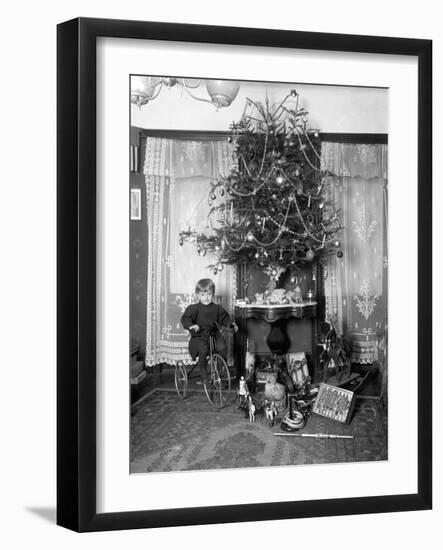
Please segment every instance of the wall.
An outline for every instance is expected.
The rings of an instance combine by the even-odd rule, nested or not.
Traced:
[[[130,189],[140,189],[141,195],[141,220],[130,220],[130,330],[131,344],[138,344],[140,347],[140,355],[144,355],[146,343],[147,277],[147,263],[148,255],[147,240],[146,209],[146,190],[145,177],[143,173],[143,164],[145,153],[146,140],[140,140],[139,167],[139,171],[130,173]],[[131,131],[131,141],[133,144],[138,143],[137,135],[137,131]]]
[[[325,132],[338,133],[386,133],[388,125],[388,91],[384,89],[368,88],[249,82],[242,82],[238,95],[231,105],[218,111],[211,105],[191,99],[178,84],[170,88],[164,87],[156,99],[141,108],[131,104],[131,127],[166,130],[199,131],[207,132],[216,131],[228,132],[231,121],[240,120],[247,98],[257,101],[263,101],[267,96],[271,104],[278,104],[294,87],[300,95],[299,106],[309,110],[309,126]],[[146,256],[147,236],[141,229],[145,222],[132,222],[131,223],[131,276],[134,275],[131,288],[131,338],[140,344],[142,352],[145,348],[146,308],[146,274],[142,267],[141,257]],[[309,323],[298,323],[297,331],[290,329],[292,340],[301,342],[296,349],[306,351],[310,348],[311,330]],[[260,277],[254,276],[247,292],[250,297],[256,292],[262,292],[266,289]],[[140,175],[131,175],[131,186],[140,186],[141,180]],[[142,197],[146,193],[142,185]],[[143,163],[144,154],[142,150],[141,157]],[[142,139],[142,149],[146,142]],[[195,95],[204,95],[194,91]],[[296,105],[292,102],[288,106]]]
[[[163,89],[155,100],[140,109],[136,105],[131,105],[131,122],[133,126],[155,129],[200,130],[211,131],[227,131],[231,122],[240,119],[247,98],[257,101],[263,101],[267,94],[271,103],[281,101],[294,87],[300,95],[299,107],[305,107],[309,112],[309,126],[328,133],[388,133],[388,92],[384,89],[371,88],[343,87],[338,86],[330,87],[300,84],[266,84],[249,82],[242,83],[237,97],[230,107],[221,109],[217,112],[212,105],[197,101],[189,97],[177,85],[170,89]]]
[[[2,67],[6,80],[0,91],[2,109],[3,151],[0,224],[2,237],[1,308],[2,340],[0,361],[2,366],[2,448],[0,473],[2,484],[0,504],[3,520],[0,540],[10,550],[30,548],[92,550],[103,545],[108,550],[124,548],[208,548],[208,540],[213,550],[243,547],[271,549],[278,545],[337,550],[345,544],[363,550],[399,548],[406,550],[435,545],[441,539],[443,486],[440,466],[443,459],[443,405],[439,394],[443,386],[442,321],[443,304],[441,286],[437,284],[434,291],[434,461],[434,511],[348,516],[236,524],[77,534],[55,526],[56,485],[55,410],[56,296],[55,117],[55,27],[57,23],[80,15],[94,17],[277,28],[311,31],[430,38],[434,40],[434,118],[437,130],[443,122],[443,38],[440,3],[430,0],[398,3],[374,0],[370,3],[319,0],[301,4],[280,0],[261,5],[231,0],[215,5],[207,1],[132,3],[111,0],[51,2],[44,0],[37,3],[25,0],[3,6],[4,22],[1,38],[3,48]],[[435,223],[434,281],[443,279],[443,215],[443,185],[436,185],[432,205]],[[436,182],[443,182],[443,136],[436,130],[434,137],[434,177]],[[28,173],[17,178],[17,167],[25,164]],[[312,484],[315,480],[316,468],[312,468]]]

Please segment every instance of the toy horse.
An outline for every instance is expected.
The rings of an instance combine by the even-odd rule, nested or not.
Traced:
[[[256,408],[252,400],[252,398],[249,394],[248,402],[249,420],[251,422],[255,422],[255,412]]]

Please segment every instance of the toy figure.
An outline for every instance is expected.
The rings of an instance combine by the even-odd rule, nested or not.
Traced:
[[[286,389],[284,385],[279,383],[275,381],[275,377],[268,376],[265,386],[265,397],[270,401],[280,401],[284,399],[286,394]]]
[[[275,419],[278,413],[278,411],[274,401],[270,402],[272,403],[267,402],[265,410],[266,417],[269,423],[269,424],[271,428],[274,424]]]
[[[241,376],[239,383],[239,395],[242,396],[247,396],[249,392],[248,391],[245,379],[244,380],[244,376]]]
[[[241,376],[239,383],[238,393],[239,403],[239,408],[242,408],[246,407],[249,395],[249,392],[247,384],[244,378],[244,376]]]

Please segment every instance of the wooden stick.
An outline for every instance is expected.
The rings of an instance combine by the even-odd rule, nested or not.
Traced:
[[[313,438],[330,438],[337,439],[335,438],[346,439],[354,439],[354,435],[344,435],[328,434],[324,434],[320,433],[314,434],[302,433],[302,434],[286,432],[277,432],[279,433],[275,433],[272,435],[279,436],[304,437]]]

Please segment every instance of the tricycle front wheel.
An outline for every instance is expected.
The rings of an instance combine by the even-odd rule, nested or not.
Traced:
[[[185,366],[182,362],[178,362],[175,367],[175,384],[176,390],[179,396],[182,400],[186,398],[188,391],[188,380],[187,371]]]
[[[231,380],[228,366],[224,358],[217,354],[213,354],[208,360],[210,370],[209,375],[204,387],[208,400],[215,408],[223,408],[228,404],[230,396],[231,386]]]

